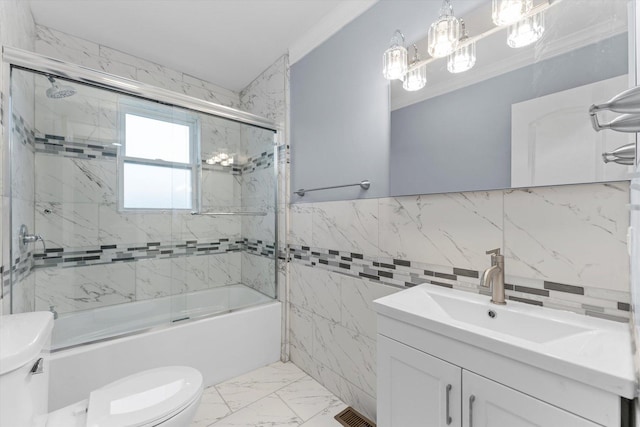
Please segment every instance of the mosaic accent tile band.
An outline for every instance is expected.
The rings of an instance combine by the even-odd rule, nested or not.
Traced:
[[[276,252],[273,242],[243,238],[230,239],[222,237],[222,239],[206,241],[190,240],[182,242],[151,242],[131,244],[111,244],[92,247],[74,248],[48,248],[45,253],[33,253],[34,268],[84,266],[89,265],[136,261],[144,259],[153,259],[172,258],[196,255],[204,255],[231,252],[245,251],[253,254],[272,258]],[[25,261],[18,258],[13,268],[21,268]],[[32,257],[30,252],[26,258]]]
[[[249,157],[246,162],[246,163],[242,165],[242,173],[250,173],[258,169],[265,169],[270,167],[273,163],[274,153],[272,152],[263,152],[256,156]]]
[[[35,144],[35,152],[51,155],[56,155],[73,158],[107,160],[116,160],[118,148],[108,141],[74,141],[63,136],[47,134],[36,137],[33,131],[26,127],[22,118],[14,115],[14,123],[16,123],[16,132],[20,137],[23,144]],[[202,161],[203,170],[208,170],[229,172],[235,175],[239,175],[269,168],[273,165],[274,153],[265,151],[257,155],[249,157],[244,164],[228,166],[206,164],[206,160]],[[286,155],[286,147],[278,146],[279,158]]]
[[[34,130],[30,128],[22,116],[12,113],[13,128],[13,132],[17,135],[19,141],[22,145],[29,146],[33,147],[35,143],[35,134]]]
[[[289,245],[290,262],[298,262],[307,266],[320,268],[350,276],[369,280],[376,283],[402,288],[406,288],[426,283],[443,287],[490,295],[489,289],[479,287],[479,271],[460,268],[431,265],[408,260],[371,257],[362,254],[329,249],[295,245]],[[534,280],[507,276],[505,286],[507,299],[539,306],[544,306],[572,311],[581,314],[622,322],[628,322],[629,314],[629,298],[620,298],[620,291],[607,295],[606,291],[542,280]]]
[[[33,265],[33,255],[31,250],[22,256],[15,259],[11,269],[7,269],[4,265],[0,266],[0,275],[2,278],[2,282],[3,286],[8,288],[10,286],[11,274],[12,272],[16,281],[22,280],[25,277],[32,271]]]
[[[115,160],[117,156],[117,147],[111,146],[107,143],[95,141],[74,142],[63,137],[54,135],[47,135],[43,137],[35,137],[35,144],[36,152],[41,153],[55,155],[61,155],[68,157],[87,159],[98,159]]]
[[[30,251],[14,260],[11,271],[4,266],[0,266],[0,275],[6,296],[9,292],[11,283],[11,272],[14,272],[14,280],[18,282],[25,279],[34,269],[45,268],[63,268],[96,265],[113,264],[121,262],[135,262],[140,260],[149,259],[177,258],[181,257],[216,254],[220,254],[228,252],[245,252],[255,255],[273,259],[275,252],[274,242],[243,238],[233,239],[223,239],[201,242],[194,240],[182,242],[151,242],[136,244],[114,244],[80,248],[50,248],[44,253],[34,253]],[[280,251],[279,260],[285,260],[284,251]]]

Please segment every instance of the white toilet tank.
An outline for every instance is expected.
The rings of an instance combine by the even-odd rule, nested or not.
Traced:
[[[53,315],[49,312],[33,312],[0,316],[0,426],[15,427],[44,426],[48,410],[48,394],[49,372],[48,358],[43,357],[50,347],[51,334],[53,327]]]

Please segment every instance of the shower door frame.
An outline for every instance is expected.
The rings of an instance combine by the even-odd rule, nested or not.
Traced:
[[[274,205],[274,282],[273,298],[276,302],[279,298],[279,229],[278,207],[280,202],[278,161],[279,147],[285,133],[283,129],[271,120],[257,115],[201,99],[105,72],[21,49],[5,46],[2,47],[4,86],[3,90],[8,87],[9,98],[3,100],[5,111],[9,112],[8,117],[9,129],[13,128],[11,109],[11,75],[14,68],[45,75],[50,75],[83,84],[151,101],[170,105],[270,131],[274,133],[273,143],[274,157],[273,168],[275,184]],[[8,228],[8,240],[10,279],[9,312],[14,313],[13,301],[14,295],[13,284],[14,280],[12,267],[14,256],[13,240],[14,234],[12,216],[12,171],[11,158],[13,151],[13,132],[4,132],[8,142],[7,158],[4,162],[5,167],[9,167],[9,181],[3,185],[10,185],[8,196],[9,202],[8,211],[3,214],[9,215]]]

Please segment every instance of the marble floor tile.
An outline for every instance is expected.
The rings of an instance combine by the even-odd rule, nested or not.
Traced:
[[[343,426],[333,417],[345,409],[348,406],[339,400],[330,406],[326,408],[321,412],[314,416],[310,419],[299,426],[301,427],[339,427]]]
[[[232,413],[231,410],[227,405],[222,398],[215,387],[210,387],[204,390],[200,405],[192,423],[190,427],[207,427]]]
[[[337,397],[312,378],[307,376],[277,391],[276,395],[280,397],[303,421],[306,421],[327,408],[341,402]]]
[[[303,422],[276,394],[270,394],[265,397],[245,407],[214,424],[214,426],[219,427],[297,427]]]
[[[333,417],[347,407],[342,401],[292,363],[282,363],[278,362],[217,385],[205,389],[199,408],[190,427],[338,427],[341,425]]]
[[[217,389],[231,410],[235,411],[261,399],[278,390],[306,376],[307,375],[292,363],[283,363],[279,362],[224,382],[216,386]]]

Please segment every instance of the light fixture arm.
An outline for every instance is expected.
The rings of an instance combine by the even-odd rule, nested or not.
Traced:
[[[415,43],[411,46],[414,48],[414,55],[413,57],[410,65],[413,65],[419,62],[420,60],[420,58],[417,45]]]
[[[391,47],[400,46],[404,47],[405,43],[405,37],[401,30],[397,29],[393,34],[392,38],[391,39]]]
[[[450,0],[443,0],[442,7],[441,5],[440,12],[440,17],[451,16],[455,15],[454,14],[453,7]]]
[[[469,37],[468,31],[467,30],[465,21],[461,18],[459,19],[460,23],[461,30],[461,36],[459,40],[461,42],[462,42],[468,39]]]

